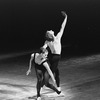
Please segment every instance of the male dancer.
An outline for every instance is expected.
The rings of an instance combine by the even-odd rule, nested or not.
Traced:
[[[33,53],[31,56],[29,67],[28,71],[27,72],[27,76],[31,71],[32,60],[34,60],[34,63],[35,67],[34,65],[35,69],[37,78],[37,100],[41,100],[40,94],[40,90],[43,85],[44,85],[52,89],[58,93],[56,94],[58,94],[62,93],[56,89],[53,85],[49,83],[49,79],[50,78],[46,77],[50,75],[55,85],[55,79],[52,72],[49,67],[49,63],[47,59],[48,51],[47,50],[42,48],[42,51],[39,53]]]
[[[50,57],[49,55],[49,59],[51,66],[50,65],[51,69],[55,75],[56,82],[58,90],[61,91],[60,83],[59,74],[58,63],[61,57],[61,38],[63,34],[66,24],[67,20],[67,16],[65,12],[62,11],[63,16],[65,17],[63,22],[61,26],[61,28],[57,35],[55,37],[54,33],[55,32],[51,30],[46,32],[46,40],[44,45],[43,48],[45,48],[49,47],[49,48],[51,52]]]

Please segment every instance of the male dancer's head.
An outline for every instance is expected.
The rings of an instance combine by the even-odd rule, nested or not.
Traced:
[[[54,33],[54,31],[50,30],[51,31],[47,31],[46,34],[46,40],[49,41],[54,41],[54,36],[55,38]]]

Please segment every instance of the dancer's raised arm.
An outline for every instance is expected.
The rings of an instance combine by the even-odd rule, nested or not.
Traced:
[[[57,38],[61,39],[62,36],[66,25],[67,19],[67,15],[64,11],[60,12],[62,13],[64,17],[65,17],[63,22],[61,26],[61,28],[58,34],[57,33]]]

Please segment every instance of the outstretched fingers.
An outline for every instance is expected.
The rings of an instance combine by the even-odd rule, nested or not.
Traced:
[[[61,11],[62,15],[66,17],[67,15],[65,11]]]

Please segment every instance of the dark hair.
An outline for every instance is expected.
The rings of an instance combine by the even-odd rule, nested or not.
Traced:
[[[40,53],[44,53],[47,49],[46,49],[42,47],[40,47]]]
[[[47,31],[45,38],[47,41],[54,41],[54,37],[51,35],[52,36],[47,35],[49,34]]]

